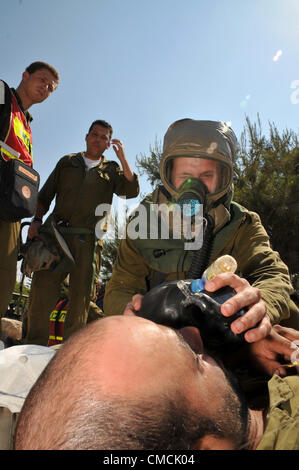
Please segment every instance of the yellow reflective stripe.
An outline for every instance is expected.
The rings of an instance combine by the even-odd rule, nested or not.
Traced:
[[[50,320],[56,320],[61,321],[59,322],[64,322],[67,311],[65,310],[60,311],[56,310],[54,310],[50,315]],[[57,315],[59,314],[59,318],[57,320]]]
[[[24,143],[26,147],[30,154],[31,154],[31,145],[30,136],[29,132],[26,131],[22,122],[16,117],[14,119],[14,129],[15,133]]]
[[[16,158],[15,156],[10,153],[2,147],[0,148],[1,152],[2,153],[6,155],[11,158]]]
[[[50,334],[49,339],[54,340],[61,340],[62,342],[63,338],[63,337],[54,336],[51,335]]]
[[[50,314],[50,320],[55,320],[56,319],[56,315],[58,312],[59,311],[55,310]]]
[[[14,157],[18,159],[20,159],[20,153],[16,151],[6,143],[0,140],[0,146],[3,151],[12,158]]]
[[[22,161],[21,159],[15,156],[2,147],[0,149],[1,153],[5,154],[6,155],[12,159],[16,159],[17,160]]]
[[[67,311],[63,310],[65,311],[61,311],[60,314],[60,316],[58,320],[58,321],[63,322],[65,321],[65,318]]]

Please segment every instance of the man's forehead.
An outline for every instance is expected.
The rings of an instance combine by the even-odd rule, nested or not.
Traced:
[[[53,83],[53,85],[57,86],[58,84],[58,82],[54,75],[47,69],[45,68],[37,70],[30,75],[40,76],[38,77],[44,77],[46,78]]]
[[[108,135],[110,134],[110,130],[109,129],[98,124],[96,124],[92,127],[91,132],[95,132],[102,135]]]
[[[203,156],[195,155],[193,156],[191,155],[187,157],[183,156],[178,156],[173,158],[172,161],[175,163],[184,164],[188,163],[197,165],[198,164],[207,164],[211,166],[216,166],[218,162],[215,160],[211,158],[207,158],[207,156]]]
[[[162,326],[140,317],[130,316],[122,316],[118,318],[112,317],[102,320],[108,327],[103,341],[101,338],[101,353],[96,355],[96,361],[100,370],[99,379],[111,393],[119,392],[128,394],[137,390],[142,393],[146,393],[164,386],[165,381],[172,380],[176,383],[177,375],[182,373],[186,363],[184,357],[184,343],[179,335],[172,329]]]
[[[152,352],[162,351],[166,354],[175,352],[182,352],[182,348],[189,348],[182,335],[175,330],[153,322],[144,318],[136,316],[122,316],[118,317],[107,317],[107,324],[110,328],[110,332],[106,337],[111,347],[119,348],[121,343],[122,349],[130,354],[133,350],[141,356],[147,354],[147,348],[152,348]]]

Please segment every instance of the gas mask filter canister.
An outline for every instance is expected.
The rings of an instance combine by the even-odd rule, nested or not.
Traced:
[[[175,199],[175,203],[180,206],[181,212],[184,216],[188,216],[192,217],[198,214],[202,206],[203,215],[206,208],[206,195],[208,192],[207,188],[201,180],[197,178],[188,178],[181,186]]]

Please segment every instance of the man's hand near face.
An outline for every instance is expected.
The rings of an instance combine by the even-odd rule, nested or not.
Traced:
[[[299,332],[291,328],[282,327],[279,324],[272,327],[270,325],[270,331],[265,337],[258,341],[247,344],[244,355],[242,357],[250,360],[254,368],[270,376],[278,372],[283,378],[287,373],[287,368],[281,364],[287,364],[291,365],[295,356],[296,362],[296,369],[298,374],[299,368],[297,364],[299,360]],[[203,352],[204,349],[199,330],[194,327],[187,327],[180,330],[185,339],[195,352]],[[134,315],[141,307],[143,296],[139,294],[132,296],[132,301],[128,304],[123,315]]]
[[[248,345],[247,349],[249,358],[253,366],[258,370],[265,372],[271,376],[276,373],[283,377],[287,375],[287,368],[285,365],[289,366],[294,365],[294,369],[293,370],[299,372],[298,361],[299,363],[299,331],[278,325],[272,327],[269,335],[260,341]]]
[[[132,182],[134,179],[134,175],[128,163],[126,158],[125,153],[124,145],[122,141],[118,139],[112,139],[111,142],[114,151],[122,166],[123,171],[124,175],[127,180]]]
[[[143,295],[139,294],[135,294],[132,298],[131,302],[128,303],[123,313],[123,315],[135,315],[136,312],[140,310],[142,303]]]
[[[269,316],[267,314],[267,307],[265,303],[261,298],[260,290],[250,285],[248,281],[232,273],[224,273],[216,276],[211,280],[206,283],[205,288],[208,292],[213,292],[225,286],[229,286],[235,290],[236,294],[231,298],[221,305],[221,312],[224,316],[228,317],[235,314],[242,308],[247,307],[248,311],[242,317],[237,319],[231,324],[231,328],[234,333],[239,334],[246,331],[244,337],[247,342],[252,343],[260,340],[266,337],[271,332],[271,325]]]
[[[118,139],[112,139],[111,142],[114,151],[117,157],[120,161],[121,163],[125,158],[126,160],[124,145],[122,141]]]
[[[240,318],[236,320],[231,324],[231,328],[234,333],[238,334],[245,332],[245,339],[249,344],[260,340],[264,338],[270,333],[271,329],[270,319],[267,314],[267,308],[265,302],[261,299],[261,295],[259,289],[253,287],[244,279],[232,273],[224,273],[216,276],[211,280],[206,283],[205,288],[208,292],[213,292],[226,286],[229,286],[235,290],[236,294],[231,298],[221,305],[221,313],[226,317],[233,315],[246,306],[249,310]],[[132,301],[128,303],[124,311],[124,315],[133,314],[141,308],[143,296],[139,294],[132,296]]]

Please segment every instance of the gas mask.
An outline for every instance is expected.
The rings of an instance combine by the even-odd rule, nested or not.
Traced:
[[[143,298],[141,307],[136,313],[136,315],[150,320],[156,323],[176,329],[192,326],[198,328],[201,334],[205,347],[210,351],[215,353],[219,352],[221,353],[238,350],[245,342],[243,333],[238,335],[233,332],[230,327],[232,322],[246,313],[246,308],[240,310],[231,317],[224,317],[221,312],[221,305],[234,295],[234,291],[228,287],[223,288],[213,293],[208,292],[204,290],[194,292],[192,289],[192,280],[166,281],[155,287],[145,294]]]
[[[75,264],[75,261],[64,239],[58,230],[53,220],[49,228],[44,230],[40,229],[39,238],[28,239],[24,244],[22,238],[22,231],[25,226],[30,225],[30,222],[23,222],[21,225],[21,240],[18,260],[22,260],[21,268],[21,272],[28,277],[31,277],[35,271],[49,270],[58,272],[71,271]]]
[[[204,215],[207,207],[206,200],[206,196],[208,193],[207,187],[205,185],[200,179],[196,178],[188,178],[181,186],[178,191],[177,195],[174,199],[175,203],[179,205],[183,214],[190,217],[194,216],[198,213],[202,205],[202,212]]]
[[[197,201],[204,206],[204,213],[208,213],[213,208],[217,206],[218,204],[229,191],[232,185],[232,167],[224,162],[219,162],[213,159],[208,158],[205,156],[179,156],[167,158],[163,166],[164,170],[162,179],[164,186],[172,196],[173,200],[179,204],[186,204],[190,201],[191,206],[198,205],[193,201]],[[212,184],[216,187],[210,192],[204,181],[205,177],[200,178],[190,175],[182,184],[178,189],[172,182],[174,176],[173,171],[174,161],[179,158],[183,162],[186,157],[189,162],[191,158],[202,162],[203,173],[205,173],[205,166],[204,162],[211,161],[216,162],[215,169],[216,169],[215,182]],[[194,215],[193,211],[191,211],[190,215]],[[197,167],[201,169],[201,164]]]
[[[163,151],[160,166],[160,174],[163,185],[174,200],[178,201],[183,200],[198,201],[205,206],[203,208],[203,213],[208,214],[213,218],[215,232],[219,230],[229,219],[229,214],[227,209],[230,203],[232,194],[233,164],[232,164],[237,148],[237,140],[235,135],[231,128],[224,122],[192,120],[193,119],[183,119],[173,123],[169,128],[164,136]],[[177,159],[194,158],[216,162],[217,166],[217,183],[216,188],[212,191],[203,188],[199,179],[195,178],[191,175],[179,189],[175,187],[172,181],[173,177],[173,162]],[[191,202],[191,209],[190,214],[194,213],[197,203]]]

